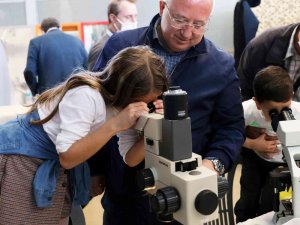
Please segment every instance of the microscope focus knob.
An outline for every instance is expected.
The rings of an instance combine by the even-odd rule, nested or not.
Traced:
[[[213,192],[209,190],[202,190],[197,196],[195,200],[195,207],[198,212],[204,215],[208,215],[213,213],[216,209],[218,205],[218,196]]]
[[[155,195],[150,196],[150,202],[152,210],[158,214],[170,214],[176,212],[180,207],[180,197],[178,191],[173,187],[163,187],[165,188],[158,189]]]
[[[138,172],[136,176],[136,183],[139,189],[139,190],[143,190],[147,188],[154,187],[155,185],[155,179],[152,171],[150,170],[152,169],[146,168],[148,169],[144,169]]]

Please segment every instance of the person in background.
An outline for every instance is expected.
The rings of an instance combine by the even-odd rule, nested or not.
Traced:
[[[107,12],[108,22],[109,22],[106,33],[92,46],[89,52],[88,59],[88,69],[91,70],[93,69],[93,66],[97,58],[105,43],[113,33],[137,28],[137,13],[136,0],[111,0],[108,5]]]
[[[293,100],[300,101],[300,46],[300,28],[299,23],[295,24],[292,24],[285,26],[268,29],[253,39],[251,41],[246,47],[242,54],[237,72],[240,79],[241,91],[243,100],[247,100],[253,98],[253,81],[257,72],[270,65],[274,65],[279,66],[287,70],[293,82],[293,89],[294,91]]]
[[[64,81],[78,68],[87,68],[87,53],[82,43],[78,38],[63,32],[59,29],[60,25],[58,20],[54,18],[45,18],[41,24],[41,29],[44,33],[43,35],[32,39],[29,44],[26,67],[24,73],[25,80],[33,95],[40,94],[46,90]]]
[[[18,116],[15,120],[10,121],[0,126],[0,216],[1,224],[17,225],[23,224],[63,225],[68,223],[68,216],[72,205],[86,204],[90,198],[90,179],[89,168],[85,161],[98,151],[112,136],[124,132],[135,124],[140,115],[149,113],[148,103],[152,101],[159,113],[163,109],[162,100],[158,99],[162,92],[166,91],[169,86],[163,61],[147,47],[143,46],[125,48],[114,56],[105,69],[98,73],[92,73],[85,71],[76,74],[63,83],[42,93],[31,107],[27,114]],[[134,149],[144,150],[143,143],[139,142],[131,147]]]
[[[244,142],[244,122],[238,77],[235,70],[233,57],[216,47],[213,43],[203,36],[208,27],[208,23],[214,4],[214,0],[159,0],[160,13],[154,17],[149,26],[132,30],[116,33],[107,41],[94,66],[94,71],[101,71],[113,56],[126,47],[138,45],[149,45],[156,54],[163,58],[171,85],[179,86],[188,93],[189,115],[191,119],[193,152],[202,155],[203,165],[221,175],[228,171],[238,158],[241,146]],[[145,166],[143,161],[135,167],[130,167],[125,164],[119,152],[116,141],[106,158],[106,188],[101,202],[104,210],[103,225],[129,225],[160,224],[155,215],[150,212],[148,199],[144,191],[139,191],[133,184],[135,172]],[[91,167],[92,172],[98,169],[96,164]]]
[[[258,19],[251,9],[252,7],[256,7],[261,4],[261,0],[239,0],[236,4],[234,10],[234,51],[235,67],[238,68],[238,66],[240,59],[242,53],[246,46],[255,36],[258,29],[259,23]]]
[[[274,196],[269,174],[273,169],[284,165],[282,151],[277,149],[278,140],[276,134],[272,128],[271,123],[271,119],[269,114],[271,110],[276,110],[279,114],[285,108],[291,108],[295,118],[300,119],[300,103],[292,101],[293,93],[293,83],[287,71],[281,67],[277,66],[268,66],[257,73],[253,81],[253,86],[254,96],[253,98],[243,102],[245,122],[245,126],[251,126],[265,129],[265,133],[256,138],[247,138],[243,146],[245,148],[242,154],[242,169],[240,181],[241,186],[240,197],[235,206],[236,222],[242,222],[248,219],[256,217],[271,211],[273,211],[273,204]]]

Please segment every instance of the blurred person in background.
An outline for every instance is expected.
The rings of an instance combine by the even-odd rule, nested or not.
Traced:
[[[116,32],[128,30],[137,28],[137,13],[136,0],[111,0],[108,6],[107,11],[108,22],[109,22],[106,33],[101,37],[99,41],[94,44],[91,48],[89,52],[88,59],[88,69],[92,71],[94,63],[103,47],[106,41]]]
[[[60,24],[58,20],[54,18],[45,18],[41,24],[41,29],[44,33],[43,35],[34,38],[30,41],[28,51],[26,69],[25,67],[24,74],[25,80],[33,95],[40,94],[50,88],[64,81],[78,68],[86,68],[87,64],[87,53],[81,40],[69,34],[67,34],[60,30]]]

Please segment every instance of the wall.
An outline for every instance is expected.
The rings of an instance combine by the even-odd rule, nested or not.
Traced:
[[[26,63],[26,59],[28,46],[30,39],[35,36],[34,27],[24,26],[18,26],[16,27],[0,27],[0,37],[4,44],[5,49],[7,54],[9,73],[11,80],[12,89],[11,104],[17,104],[24,103],[25,99],[24,100],[24,96],[26,89],[26,85],[23,76],[23,71],[25,67]]]
[[[258,18],[260,22],[259,28],[258,29],[258,33],[259,33],[266,29],[273,27],[289,24],[293,23],[300,22],[300,1],[298,0],[262,0],[260,5],[254,8],[253,7],[253,11]]]
[[[209,30],[207,32],[205,36],[211,40],[219,47],[232,54],[234,49],[233,46],[233,19],[234,9],[235,5],[238,0],[215,0],[215,5],[213,13],[210,20]]]

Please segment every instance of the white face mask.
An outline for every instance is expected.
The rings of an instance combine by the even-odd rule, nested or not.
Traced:
[[[137,22],[132,22],[134,23],[130,22],[126,22],[126,23],[121,21],[118,19],[117,19],[120,24],[121,24],[121,28],[120,31],[130,30],[132,29],[136,29],[137,27]]]

